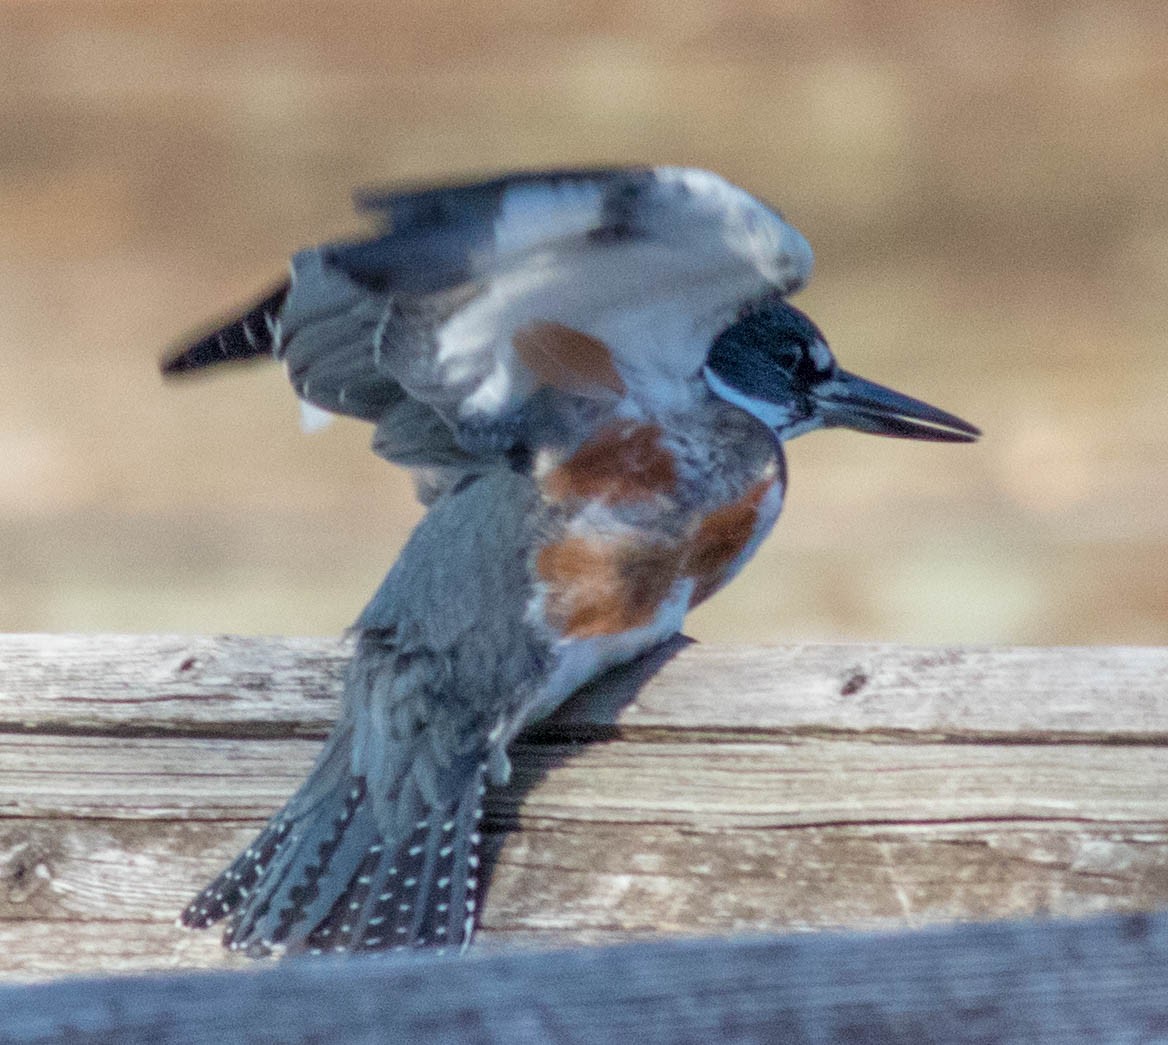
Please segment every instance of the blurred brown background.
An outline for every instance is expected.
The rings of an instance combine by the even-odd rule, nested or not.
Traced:
[[[355,617],[418,516],[407,480],[367,452],[369,431],[353,421],[304,437],[280,369],[264,366],[184,385],[163,385],[155,361],[168,342],[261,290],[295,248],[356,229],[347,198],[355,185],[533,166],[643,161],[709,166],[782,207],[817,249],[817,275],[798,303],[819,321],[846,367],[944,406],[983,426],[987,436],[975,448],[915,444],[820,432],[790,445],[792,490],[777,531],[742,579],[692,618],[692,635],[725,640],[875,639],[920,642],[1168,642],[1168,352],[1168,14],[1162,0],[1137,3],[684,2],[286,2],[154,2],[9,2],[0,7],[0,626],[4,629],[336,633]]]

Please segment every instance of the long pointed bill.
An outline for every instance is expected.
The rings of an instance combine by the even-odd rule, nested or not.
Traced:
[[[841,370],[815,390],[815,398],[826,427],[845,427],[864,432],[892,437],[955,442],[973,442],[981,433],[976,427],[957,417],[930,405],[845,371]]]

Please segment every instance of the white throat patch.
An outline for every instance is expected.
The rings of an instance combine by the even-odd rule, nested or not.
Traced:
[[[709,366],[704,366],[703,374],[711,390],[721,399],[732,404],[749,413],[771,428],[781,430],[789,426],[793,418],[793,412],[790,406],[752,397],[729,385],[713,372]]]

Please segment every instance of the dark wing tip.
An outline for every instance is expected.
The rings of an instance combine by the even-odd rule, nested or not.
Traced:
[[[244,354],[232,350],[228,332],[229,328],[224,328],[195,342],[174,350],[160,361],[160,370],[163,375],[169,377],[188,374],[219,363],[238,360],[259,358],[258,354]]]
[[[225,324],[192,339],[186,339],[177,347],[166,353],[160,363],[161,373],[165,376],[181,375],[221,363],[271,357],[278,348],[276,318],[291,288],[290,281],[286,280],[270,291],[243,314]]]
[[[384,231],[394,236],[432,233],[445,226],[459,227],[487,215],[493,218],[500,199],[508,192],[533,187],[547,186],[552,187],[571,182],[593,182],[610,190],[644,178],[655,169],[641,163],[609,166],[549,168],[493,173],[435,182],[361,187],[353,193],[354,205],[359,213],[373,214]]]
[[[429,198],[489,193],[516,186],[550,184],[566,181],[594,180],[600,182],[644,174],[654,169],[651,164],[633,163],[598,164],[593,166],[573,166],[485,171],[442,179],[406,180],[387,184],[359,186],[353,193],[354,206],[358,211],[383,209],[402,203],[413,203]]]

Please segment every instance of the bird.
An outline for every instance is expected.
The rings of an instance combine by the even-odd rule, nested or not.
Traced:
[[[184,340],[161,364],[166,375],[185,374],[227,361],[280,359],[302,404],[375,424],[374,452],[413,471],[427,511],[355,623],[339,718],[305,782],[244,851],[181,912],[180,924],[199,929],[225,919],[224,945],[254,956],[466,948],[475,929],[482,892],[480,849],[484,795],[509,779],[508,746],[524,726],[547,715],[587,682],[678,635],[687,612],[729,583],[755,552],[780,515],[788,479],[783,442],[817,428],[844,427],[884,436],[971,443],[980,431],[959,417],[841,369],[817,325],[787,300],[811,274],[808,240],[769,206],[711,171],[662,166],[531,172],[358,196],[378,223],[372,236],[307,249],[293,256],[290,275],[235,317]]]

